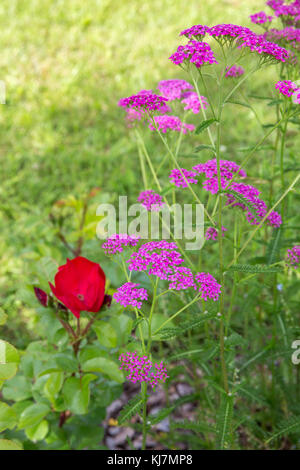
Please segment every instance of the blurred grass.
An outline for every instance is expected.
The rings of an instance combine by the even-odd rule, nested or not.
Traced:
[[[263,0],[211,0],[204,2],[197,0],[121,0],[91,0],[87,2],[76,0],[26,0],[1,0],[0,11],[2,45],[0,59],[1,72],[0,79],[5,81],[7,89],[7,104],[1,106],[0,121],[1,146],[0,151],[1,167],[0,210],[0,247],[1,251],[0,286],[1,303],[10,301],[15,313],[19,303],[14,294],[23,274],[23,258],[36,251],[42,255],[51,254],[51,236],[47,224],[47,215],[51,206],[56,200],[71,194],[79,195],[84,191],[95,186],[101,187],[103,192],[134,195],[140,190],[139,176],[136,172],[137,157],[134,142],[130,141],[124,121],[123,111],[116,105],[119,99],[143,89],[155,88],[158,80],[185,76],[167,59],[180,42],[179,31],[196,23],[211,25],[224,22],[228,22],[250,26],[249,14],[264,8]],[[256,140],[257,133],[261,131],[251,112],[244,108],[226,114],[226,125],[229,132],[224,133],[224,143],[227,147],[228,157],[239,161],[240,156],[231,154],[236,145],[243,147]],[[271,95],[275,79],[273,67],[256,76],[251,85],[254,90],[266,87]],[[153,135],[149,144],[158,156],[161,149]],[[269,109],[267,114],[262,116],[265,122],[270,122],[273,113]],[[205,142],[206,136],[192,137],[198,143]]]

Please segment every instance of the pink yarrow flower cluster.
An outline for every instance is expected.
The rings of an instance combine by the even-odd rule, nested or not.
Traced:
[[[292,248],[287,250],[287,263],[288,265],[293,267],[296,269],[298,266],[300,262],[300,245],[297,245]]]
[[[212,159],[203,164],[199,164],[193,167],[194,171],[199,174],[205,174],[206,178],[203,183],[203,187],[214,195],[219,191],[218,182],[217,159]],[[243,178],[247,176],[245,170],[241,169],[239,165],[232,161],[228,160],[220,160],[220,165],[221,187],[223,190],[227,185],[229,180],[231,180],[235,174]]]
[[[262,24],[269,23],[272,21],[273,17],[268,15],[263,11],[261,11],[255,14],[251,15],[250,16],[251,22],[255,24]]]
[[[199,42],[195,40],[191,40],[185,45],[180,45],[175,53],[170,56],[169,58],[175,65],[179,65],[183,63],[192,63],[198,68],[208,64],[218,63],[209,44],[203,42]]]
[[[164,80],[160,81],[157,87],[162,95],[170,101],[178,99],[181,99],[182,95],[183,92],[189,90],[193,90],[193,86],[188,82],[184,80],[180,79],[172,79],[168,80]]]
[[[288,43],[289,47],[293,47],[297,49],[299,49],[300,39],[300,30],[299,28],[295,28],[291,26],[288,26],[281,30],[275,29],[271,29],[265,33],[264,34],[263,36],[268,40],[277,42],[278,41],[282,41]]]
[[[208,102],[204,96],[200,96],[200,101],[196,92],[187,92],[183,93],[183,98],[181,102],[181,103],[185,104],[184,110],[191,110],[194,114],[198,114],[200,110],[201,109],[202,109],[206,110],[208,106]]]
[[[157,127],[162,133],[166,133],[167,131],[171,131],[182,132],[184,135],[188,132],[192,132],[196,127],[192,124],[183,123],[179,117],[171,115],[158,115],[153,118]],[[154,131],[157,130],[153,122],[149,122],[149,128]]]
[[[137,236],[130,236],[127,234],[115,234],[110,237],[103,243],[102,247],[105,251],[107,255],[113,255],[117,253],[121,253],[124,249],[126,247],[135,247],[139,241],[139,237]]]
[[[175,268],[181,265],[184,261],[181,255],[177,249],[177,244],[163,240],[161,241],[153,241],[142,245],[137,252],[133,253],[127,262],[129,271],[147,272],[150,275],[156,276],[161,279],[167,280],[169,275],[173,273]]]
[[[287,97],[291,97],[296,91],[300,90],[300,89],[296,84],[289,80],[284,80],[282,81],[278,81],[275,86],[276,89],[282,94]]]
[[[147,290],[143,288],[139,288],[140,284],[132,283],[133,282],[128,282],[123,285],[117,289],[117,290],[113,295],[114,300],[121,305],[125,307],[132,306],[132,307],[141,308],[143,301],[148,299],[148,295]]]
[[[229,193],[226,194],[227,198],[226,204],[232,206],[238,206],[246,213],[246,217],[248,221],[251,225],[258,225],[268,212],[267,207],[264,201],[259,198],[260,191],[253,186],[237,182],[234,182],[229,185],[228,189],[233,191],[239,194],[248,201],[251,205],[252,211],[243,203],[238,200],[233,194]],[[277,228],[282,224],[282,220],[280,215],[276,211],[272,211],[267,218],[267,224],[273,226]]]
[[[189,186],[189,184],[197,184],[198,180],[196,179],[197,173],[194,171],[192,171],[181,168],[182,169],[173,169],[170,174],[169,177],[172,182],[178,187],[182,187],[185,188]]]
[[[264,56],[265,58],[278,60],[284,62],[289,59],[289,52],[276,44],[268,41],[263,37],[255,33],[248,28],[242,26],[231,24],[219,24],[210,28],[204,25],[196,25],[191,28],[185,30],[180,33],[190,37],[203,38],[203,33],[218,39],[220,41],[228,41],[231,43],[236,40],[238,48],[247,47],[252,51]],[[169,58],[176,64],[180,64],[189,59],[193,54],[190,50],[196,50],[197,41],[192,40],[185,46],[180,46],[175,54]],[[215,58],[213,55],[213,61],[208,63],[217,63]],[[208,44],[203,42],[198,42],[198,44]],[[203,65],[200,61],[199,66]],[[190,62],[194,62],[193,60],[189,60]]]
[[[152,189],[141,192],[138,198],[138,203],[139,201],[142,205],[144,207],[149,211],[157,211],[161,208],[160,207],[164,205],[164,203],[161,196],[153,191]]]
[[[213,227],[209,227],[206,231],[205,235],[205,239],[207,240],[211,240],[216,241],[218,238],[218,233],[217,229]],[[221,230],[222,232],[222,237],[224,237],[227,230],[226,228],[222,226]]]
[[[149,360],[147,356],[138,356],[137,351],[131,352],[123,353],[119,356],[119,360],[121,363],[120,369],[129,372],[129,374],[126,379],[134,383],[140,382],[144,382],[148,384],[153,388],[160,382],[165,382],[168,377],[166,368],[164,367],[162,361],[160,364],[154,363]]]
[[[215,301],[218,300],[219,296],[221,292],[221,286],[211,274],[202,272],[201,273],[197,273],[195,276],[195,280],[198,285],[198,290],[201,294],[201,298],[206,301],[209,298]]]
[[[169,289],[180,290],[185,290],[191,288],[199,292],[202,299],[206,301],[209,299],[211,299],[215,301],[218,300],[221,290],[221,286],[211,274],[202,272],[195,275],[192,272],[189,268],[183,266],[174,269],[174,273],[168,277],[170,283],[169,285]]]
[[[161,110],[162,106],[169,100],[166,98],[155,94],[151,91],[146,90],[142,90],[142,91],[135,95],[126,98],[122,98],[119,102],[119,106],[132,109],[139,110],[156,111]]]
[[[229,78],[231,77],[236,78],[244,74],[245,72],[244,68],[240,66],[236,65],[232,65],[234,66],[229,67],[231,66],[226,67],[226,70],[225,77]]]

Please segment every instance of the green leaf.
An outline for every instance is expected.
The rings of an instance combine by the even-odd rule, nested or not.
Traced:
[[[202,144],[198,146],[197,146],[194,151],[194,153],[197,153],[202,151],[203,150],[210,150],[215,153],[215,150],[213,146],[209,145]]]
[[[65,372],[69,372],[73,373],[78,371],[78,363],[76,359],[66,354],[62,353],[54,355],[54,360],[59,369]]]
[[[162,314],[154,314],[152,318],[151,328],[152,330],[152,341],[161,341],[162,339],[160,335],[160,330],[155,336],[155,332],[168,318],[168,317]],[[148,323],[144,320],[140,325],[144,339],[148,339],[149,334]],[[137,336],[140,338],[140,332],[138,328],[136,331]],[[174,323],[173,325],[172,321],[168,323],[168,327],[173,327]]]
[[[111,379],[119,383],[124,382],[124,376],[118,365],[112,360],[108,358],[104,357],[96,357],[86,361],[82,365],[82,370],[86,372],[99,372],[107,376]]]
[[[196,134],[200,134],[201,133],[211,125],[212,123],[217,122],[217,119],[213,118],[203,121],[199,126],[198,125],[195,131]]]
[[[267,249],[267,264],[271,264],[275,263],[279,259],[281,243],[282,233],[282,228],[281,226],[278,228],[274,229],[272,235],[271,240]]]
[[[19,450],[23,450],[22,445],[13,441],[4,439],[0,439],[0,451],[3,450],[8,450],[12,451]]]
[[[29,440],[36,442],[44,439],[48,433],[49,429],[49,425],[47,421],[43,420],[38,424],[34,426],[25,429],[25,433]]]
[[[207,314],[202,314],[195,316],[192,320],[180,323],[179,327],[175,328],[165,328],[161,329],[158,333],[161,339],[165,340],[178,336],[182,335],[182,334],[191,329],[195,329],[202,326],[206,321],[217,318],[215,313],[205,313]]]
[[[242,264],[235,264],[228,269],[228,272],[233,271],[249,273],[271,273],[280,272],[284,269],[283,268],[278,266],[271,266],[258,264],[254,265]]]
[[[124,345],[128,343],[129,337],[133,328],[133,321],[128,315],[122,314],[121,315],[115,316],[110,319],[110,323],[113,327],[115,330],[117,334],[117,346],[119,346]]]
[[[50,408],[47,405],[43,404],[33,404],[25,409],[22,413],[20,417],[20,419],[18,427],[19,429],[23,429],[37,425],[41,421],[42,421],[45,416],[50,412]]]
[[[7,313],[6,315],[4,311],[1,307],[0,309],[0,326],[5,324],[7,320]]]
[[[16,374],[18,365],[20,360],[18,351],[10,344],[4,340],[0,340],[0,380],[7,380],[11,378]]]
[[[236,100],[228,100],[224,103],[227,104],[227,103],[231,104],[234,104],[246,107],[252,109],[252,107],[248,104],[247,103]]]
[[[177,422],[172,422],[171,424],[171,428],[174,429],[184,429],[191,430],[198,433],[215,433],[215,430],[213,426],[206,423],[200,422],[202,421],[198,421],[192,422],[194,421],[183,420],[185,421]]]
[[[7,404],[0,402],[0,432],[4,431],[6,429],[11,429],[15,427],[17,423],[17,419],[15,411],[9,406]]]
[[[31,397],[31,385],[29,381],[23,376],[18,374],[7,382],[3,387],[3,395],[6,400],[12,400],[16,402],[24,400]]]
[[[54,372],[52,373],[51,373],[45,385],[43,390],[45,395],[50,401],[52,404],[55,400],[55,399],[63,384],[64,378],[64,373],[62,372]]]
[[[277,429],[275,433],[271,434],[269,438],[267,439],[266,444],[273,440],[274,439],[279,437],[283,435],[289,435],[289,434],[297,432],[298,435],[300,431],[300,416],[292,416],[286,420],[283,421],[279,424]]]
[[[65,405],[67,409],[76,414],[87,414],[88,410],[90,396],[89,383],[98,377],[93,374],[86,374],[82,379],[74,377],[71,377],[66,380],[64,384],[62,393],[65,401]]]
[[[94,323],[93,328],[97,336],[99,343],[104,346],[108,348],[115,348],[117,344],[117,334],[115,330],[112,325],[107,322],[101,320]]]
[[[141,410],[143,403],[143,398],[139,395],[137,395],[127,403],[124,407],[120,413],[118,417],[118,424],[122,425],[123,423],[127,421]]]
[[[233,397],[226,394],[222,394],[220,407],[218,411],[216,427],[216,446],[218,450],[228,448],[230,443],[231,437],[231,427],[233,412]]]

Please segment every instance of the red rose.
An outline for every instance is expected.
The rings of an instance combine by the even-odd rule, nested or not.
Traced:
[[[80,256],[71,260],[67,259],[67,263],[59,268],[54,280],[55,286],[50,283],[49,284],[54,295],[58,299],[79,319],[81,311],[98,312],[103,304],[105,292],[105,275],[99,264],[92,262],[85,258]]]

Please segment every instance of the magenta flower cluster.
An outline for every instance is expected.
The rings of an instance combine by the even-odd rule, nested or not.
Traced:
[[[180,65],[184,63],[192,63],[198,68],[208,64],[218,63],[208,43],[191,40],[185,46],[180,45],[175,53],[168,58],[176,65]]]
[[[144,207],[149,211],[157,211],[161,208],[160,207],[164,205],[164,203],[161,196],[153,191],[151,188],[150,190],[146,190],[140,193],[138,200],[142,205]]]
[[[208,102],[204,96],[200,96],[200,101],[196,92],[184,92],[183,95],[182,103],[185,104],[184,110],[191,110],[194,114],[198,114],[201,108],[202,109],[206,110],[208,106]]]
[[[129,108],[137,110],[142,110],[153,111],[160,110],[163,105],[168,101],[168,99],[153,93],[147,90],[143,90],[139,93],[126,98],[122,98],[119,102],[119,106],[121,106],[125,108]]]
[[[261,11],[255,14],[251,15],[250,16],[251,22],[255,24],[262,24],[269,23],[272,21],[273,17],[268,15],[263,11]]]
[[[132,306],[132,307],[141,308],[143,301],[148,299],[148,295],[147,290],[143,288],[139,288],[140,284],[132,283],[133,282],[128,282],[123,285],[117,289],[117,290],[113,295],[114,300],[121,305],[125,307]]]
[[[216,241],[218,238],[218,233],[217,229],[213,227],[209,227],[206,231],[205,235],[205,239],[207,240],[211,240]],[[225,235],[225,231],[227,231],[227,229],[226,228],[222,226],[221,229],[222,233],[222,237],[226,236]]]
[[[182,93],[185,91],[189,90],[193,90],[193,86],[188,82],[184,80],[180,79],[170,79],[168,80],[163,80],[159,82],[157,87],[162,95],[170,101],[174,100],[179,99],[182,97]]]
[[[236,65],[232,65],[234,66],[229,67],[231,66],[226,67],[226,70],[225,77],[230,78],[230,77],[237,78],[245,73],[245,71],[243,67]]]
[[[289,80],[285,80],[281,81],[278,81],[275,86],[276,89],[282,94],[287,97],[291,97],[295,92],[299,90],[299,88],[296,84]]]
[[[103,243],[102,247],[105,251],[107,255],[113,255],[117,253],[121,253],[124,249],[126,247],[135,247],[139,241],[139,237],[137,236],[130,236],[127,234],[115,234],[110,237]]]
[[[194,276],[190,268],[183,266],[178,266],[180,267],[175,267],[174,270],[173,274],[172,274],[168,276],[169,284],[169,289],[180,290],[184,290],[190,288],[195,288]]]
[[[152,122],[149,123],[149,128],[153,131],[157,131],[157,127],[163,134],[169,131],[183,132],[181,133],[185,134],[188,132],[192,132],[196,127],[192,124],[183,123],[179,117],[171,115],[159,115],[153,117],[155,124]]]
[[[184,261],[181,255],[177,249],[177,244],[163,240],[161,241],[153,241],[142,245],[137,252],[133,253],[127,262],[129,271],[147,272],[150,275],[154,275],[162,279],[167,280],[169,274],[173,274],[174,268],[181,265]]]
[[[169,177],[172,182],[178,187],[182,187],[185,188],[189,186],[189,184],[197,184],[198,180],[196,179],[197,173],[194,171],[192,171],[181,168],[182,169],[173,169],[170,174]]]
[[[219,24],[210,28],[204,25],[196,25],[181,32],[181,33],[191,38],[196,38],[201,41],[206,34],[219,40],[232,42],[236,39],[238,48],[245,47],[249,48],[252,52],[256,52],[266,58],[273,59],[284,62],[289,58],[289,52],[276,44],[268,41],[262,36],[255,33],[248,28],[232,24]],[[193,56],[193,52],[200,48],[195,40],[191,40],[186,46],[179,46],[176,53],[169,58],[176,64],[180,64],[187,60],[194,62],[191,58]],[[210,60],[197,64],[195,60],[195,66],[200,67],[205,63],[217,63],[215,58],[210,48],[209,49],[214,60],[210,62]],[[198,42],[198,44],[208,44],[204,42]]]
[[[218,300],[219,296],[221,292],[221,286],[211,274],[202,272],[201,273],[197,273],[195,276],[195,280],[198,285],[198,290],[201,294],[201,298],[206,301],[207,301],[208,298],[215,300],[214,301]]]
[[[236,182],[232,182],[228,188],[230,190],[232,190],[239,194],[249,202],[251,206],[251,210],[243,203],[238,200],[233,194],[229,193],[226,194],[227,198],[227,205],[240,207],[246,214],[246,218],[251,225],[258,225],[263,217],[264,218],[267,213],[267,207],[264,201],[259,198],[260,191],[252,185],[247,185],[242,183]],[[282,224],[282,220],[280,215],[276,211],[272,211],[267,218],[267,224],[278,228]],[[255,214],[254,216],[253,211]]]
[[[297,49],[299,49],[300,39],[300,29],[292,27],[293,26],[288,26],[280,30],[276,29],[271,29],[265,33],[264,34],[263,36],[268,40],[277,42],[282,41],[288,43],[289,47],[293,47]]]
[[[119,361],[122,363],[120,368],[130,373],[126,378],[126,379],[134,383],[140,382],[140,383],[144,382],[148,384],[153,388],[160,382],[165,382],[168,377],[166,368],[164,367],[162,361],[160,364],[154,363],[148,359],[146,355],[142,356],[138,356],[136,351],[132,352],[122,353],[119,357]]]
[[[292,248],[287,250],[287,264],[295,268],[295,270],[298,266],[300,262],[300,245],[297,245]]]

